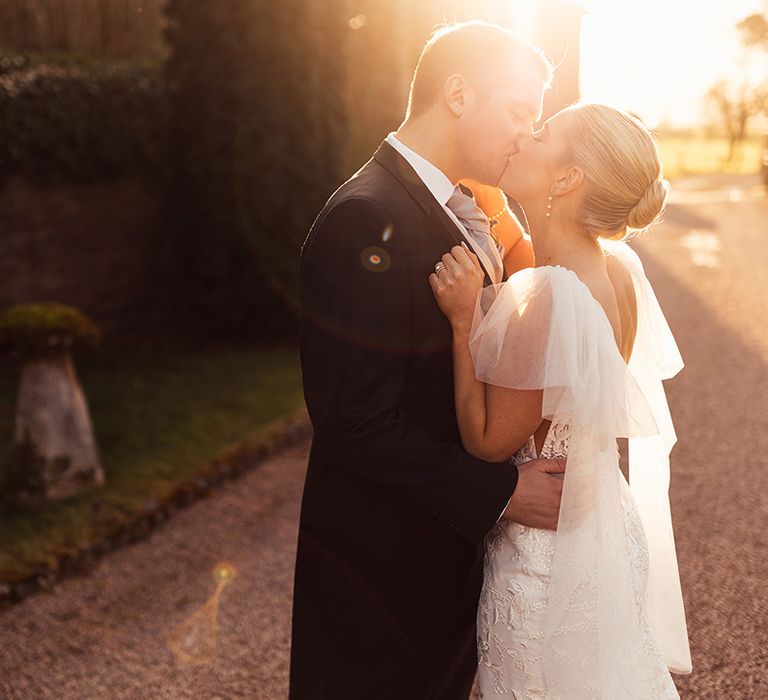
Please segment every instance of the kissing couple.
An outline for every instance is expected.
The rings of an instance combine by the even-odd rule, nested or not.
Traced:
[[[309,233],[301,252],[301,358],[305,397],[314,432],[302,503],[294,588],[290,685],[291,700],[467,700],[476,675],[481,697],[551,700],[670,700],[678,697],[670,672],[689,673],[691,661],[668,499],[669,453],[676,439],[662,383],[682,368],[681,356],[639,259],[625,238],[652,225],[664,207],[667,187],[654,137],[636,117],[605,105],[577,103],[557,113],[535,131],[553,69],[541,52],[521,37],[495,24],[468,22],[442,27],[425,45],[413,77],[406,117],[366,164],[331,196]],[[629,438],[629,483],[619,468],[617,440]],[[519,203],[529,223],[530,237],[523,233],[502,192]]]

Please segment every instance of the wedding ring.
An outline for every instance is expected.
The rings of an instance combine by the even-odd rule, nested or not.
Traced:
[[[445,269],[445,264],[441,261],[439,261],[435,266],[435,273],[439,273],[441,270]]]

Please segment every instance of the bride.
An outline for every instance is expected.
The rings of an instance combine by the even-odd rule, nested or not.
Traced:
[[[498,186],[522,205],[530,223],[536,267],[519,270],[503,283],[482,289],[483,279],[476,257],[466,248],[454,247],[430,277],[432,289],[452,328],[457,419],[465,449],[487,461],[568,456],[557,531],[539,530],[502,519],[487,537],[483,586],[477,615],[480,697],[562,700],[659,700],[679,697],[669,672],[690,673],[691,665],[668,500],[669,452],[676,439],[661,382],[683,368],[679,352],[637,255],[621,240],[629,232],[649,226],[662,210],[667,190],[655,141],[643,124],[628,114],[602,105],[580,104],[559,112],[519,146]],[[629,437],[630,487],[618,466],[617,437]]]

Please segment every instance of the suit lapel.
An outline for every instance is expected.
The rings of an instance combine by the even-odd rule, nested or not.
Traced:
[[[394,176],[424,211],[436,231],[440,233],[451,246],[460,245],[465,241],[465,237],[405,158],[393,147],[388,142],[384,141],[374,154],[374,159]],[[484,269],[484,284],[489,285],[492,280],[487,270]]]

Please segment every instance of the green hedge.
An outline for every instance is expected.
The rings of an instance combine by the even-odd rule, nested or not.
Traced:
[[[157,67],[129,64],[95,63],[62,58],[58,59],[35,58],[16,54],[0,54],[0,177],[20,175],[32,180],[59,181],[91,181],[107,177],[141,171],[155,175],[165,172],[168,117],[166,91],[162,73]]]
[[[168,0],[166,38],[171,51],[163,71],[148,65],[86,61],[70,57],[33,57],[0,53],[0,179],[12,175],[55,181],[89,181],[136,172],[163,179],[158,183],[167,198],[166,216],[185,278],[174,282],[168,296],[178,300],[179,312],[212,335],[263,338],[289,334],[296,328],[299,250],[316,214],[343,178],[343,161],[347,135],[345,116],[345,43],[349,34],[347,0],[308,0],[200,2]]]
[[[166,71],[171,101],[173,162],[176,166],[176,223],[190,274],[191,301],[214,333],[265,336],[284,333],[295,326],[299,248],[318,210],[342,180],[342,159],[346,132],[344,114],[344,42],[348,34],[346,0],[329,0],[322,4],[309,0],[283,0],[271,3],[235,0],[224,3],[169,0],[167,38],[172,50]]]

